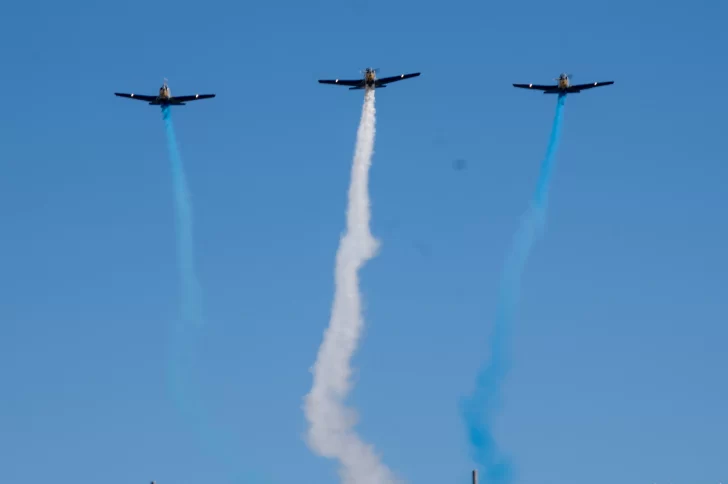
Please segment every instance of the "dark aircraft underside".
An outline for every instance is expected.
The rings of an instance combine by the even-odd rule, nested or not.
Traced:
[[[199,94],[183,96],[174,96],[167,98],[158,96],[120,93],[114,93],[116,96],[121,97],[148,102],[149,105],[170,106],[181,106],[191,101],[214,98],[216,94]]]
[[[149,105],[158,105],[163,106],[168,105],[172,105],[179,106],[187,104],[185,103],[180,101],[174,100],[159,100],[157,101],[149,102]]]
[[[579,93],[583,90],[574,86],[563,89],[560,88],[548,90],[544,90],[543,94],[558,94],[575,93]]]
[[[384,84],[383,84],[375,82],[376,83],[362,83],[361,85],[354,87],[350,87],[349,91],[350,90],[359,90],[363,89],[367,87],[376,89],[379,88],[383,88],[388,87]]]
[[[348,90],[359,90],[367,88],[374,88],[374,89],[387,87],[386,84],[420,76],[420,73],[412,73],[410,74],[401,74],[403,75],[376,79],[372,81],[368,81],[364,79],[352,80],[344,80],[340,79],[332,80],[319,80],[318,82],[322,84],[329,84],[347,86],[351,86]]]
[[[583,90],[610,85],[614,83],[613,81],[609,81],[605,82],[598,82],[587,84],[572,85],[563,89],[557,85],[547,85],[525,84],[513,84],[514,87],[533,90],[541,90],[545,94],[559,94],[578,93]]]

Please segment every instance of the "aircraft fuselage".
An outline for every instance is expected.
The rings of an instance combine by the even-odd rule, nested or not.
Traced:
[[[560,96],[564,96],[568,94],[577,93],[581,92],[582,90],[614,84],[614,81],[598,82],[587,84],[577,84],[571,85],[568,74],[561,74],[558,78],[554,79],[558,82],[554,85],[526,84],[513,84],[514,87],[518,88],[538,90],[542,91],[545,94],[557,94]]]
[[[215,98],[215,94],[198,94],[173,97],[165,79],[164,84],[159,88],[157,96],[149,95],[138,95],[126,93],[115,93],[116,96],[127,98],[135,99],[146,102],[150,105],[155,105],[164,107],[169,106],[183,106],[188,102],[203,99]]]
[[[153,101],[148,104],[153,105],[166,106],[177,105],[184,105],[184,103],[171,101],[169,100],[172,98],[170,90],[168,86],[164,85],[159,90],[159,94],[157,98]]]

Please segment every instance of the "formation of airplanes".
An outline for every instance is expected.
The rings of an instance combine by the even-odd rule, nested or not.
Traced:
[[[376,75],[379,69],[367,68],[362,72],[362,78],[350,80],[336,79],[330,80],[326,79],[317,81],[321,84],[348,86],[350,90],[372,89],[385,88],[389,84],[395,82],[420,76],[419,72],[390,77],[380,78]],[[145,95],[130,93],[114,93],[116,96],[144,101],[150,104],[164,107],[171,106],[181,106],[189,102],[204,99],[214,98],[216,94],[199,94],[180,96],[172,96],[165,78],[164,83],[159,89],[158,95]],[[562,73],[556,78],[557,84],[553,85],[521,84],[512,84],[517,88],[539,90],[546,94],[558,94],[562,96],[567,94],[578,93],[585,90],[614,84],[614,81],[596,82],[585,84],[572,85],[569,79],[570,75]],[[477,471],[473,471],[473,484],[477,484]],[[150,484],[157,484],[154,480]]]
[[[322,84],[326,84],[348,86],[350,90],[372,89],[385,88],[387,84],[420,76],[419,72],[383,78],[378,78],[377,73],[380,69],[366,68],[362,73],[362,78],[351,80],[336,79],[330,80],[318,80]],[[173,97],[165,79],[157,95],[148,95],[129,93],[114,93],[116,96],[144,101],[151,105],[165,106],[182,106],[188,102],[205,99],[214,98],[216,94],[198,94]],[[517,88],[539,90],[546,94],[557,94],[562,95],[576,93],[589,89],[614,84],[614,81],[598,82],[583,84],[572,85],[569,79],[570,75],[562,74],[554,79],[558,82],[554,85],[522,84],[512,84]]]

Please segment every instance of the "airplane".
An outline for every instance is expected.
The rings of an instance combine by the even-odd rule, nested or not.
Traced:
[[[117,96],[134,99],[142,101],[147,101],[151,105],[168,106],[172,105],[177,106],[185,105],[186,102],[210,98],[214,98],[216,94],[199,94],[184,96],[179,96],[173,97],[167,84],[167,80],[165,77],[163,85],[159,90],[159,94],[157,96],[136,94],[118,93],[113,93]]]
[[[339,79],[331,80],[320,80],[317,82],[324,84],[330,84],[348,86],[354,86],[349,89],[351,90],[384,88],[388,84],[394,82],[419,76],[421,73],[402,74],[398,76],[394,76],[385,78],[377,78],[376,73],[380,69],[366,68],[362,73],[364,78],[357,80],[343,80]]]
[[[557,94],[578,93],[583,90],[614,84],[614,81],[601,82],[597,82],[586,84],[571,85],[569,79],[570,75],[562,73],[559,77],[554,79],[559,82],[555,85],[518,84],[513,84],[513,87],[529,89],[535,89],[544,91],[544,94]]]

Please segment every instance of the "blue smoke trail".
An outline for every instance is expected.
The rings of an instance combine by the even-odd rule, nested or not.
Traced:
[[[177,252],[181,281],[181,320],[174,326],[171,337],[167,373],[174,396],[174,401],[187,424],[191,425],[198,439],[197,444],[201,445],[201,450],[221,468],[224,466],[231,467],[240,465],[240,457],[235,450],[235,446],[223,441],[221,433],[223,429],[212,425],[204,404],[198,393],[192,391],[192,381],[200,381],[197,360],[197,343],[202,335],[202,329],[204,321],[201,299],[201,288],[196,275],[194,260],[193,228],[191,204],[185,173],[179,152],[169,106],[162,109],[172,173],[176,216]],[[230,478],[229,482],[266,484],[273,482],[270,478],[255,472],[247,471]]]
[[[477,377],[475,390],[471,396],[463,401],[461,412],[466,424],[474,461],[485,471],[484,482],[497,484],[510,484],[513,480],[513,470],[510,459],[502,455],[496,444],[492,428],[492,423],[495,412],[499,409],[502,384],[510,367],[508,349],[509,335],[520,291],[520,280],[534,241],[542,233],[545,223],[545,216],[553,159],[560,136],[565,95],[559,95],[552,129],[546,154],[542,162],[537,186],[530,206],[514,239],[510,254],[506,260],[502,277],[499,301],[492,335],[490,360],[480,371]]]
[[[176,227],[177,232],[178,258],[182,284],[182,316],[185,322],[197,327],[202,325],[202,316],[200,296],[200,287],[195,273],[194,258],[194,249],[192,231],[192,214],[189,193],[183,167],[179,153],[173,124],[171,118],[170,108],[166,105],[162,110],[172,170],[175,204],[177,220]]]
[[[200,410],[200,405],[189,390],[189,383],[198,368],[195,360],[196,350],[196,343],[202,323],[200,288],[195,271],[191,204],[184,170],[179,152],[169,106],[164,106],[162,110],[171,166],[176,217],[177,253],[181,282],[181,320],[174,327],[172,335],[170,360],[168,362],[168,373],[175,396],[175,401],[187,422],[195,426],[198,432],[203,431],[205,427],[200,420],[203,414]]]

